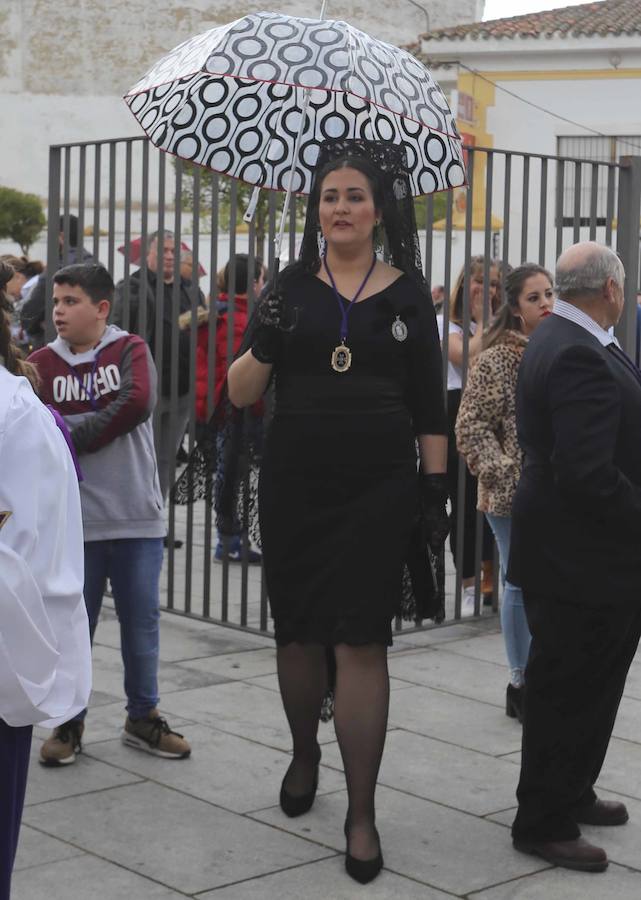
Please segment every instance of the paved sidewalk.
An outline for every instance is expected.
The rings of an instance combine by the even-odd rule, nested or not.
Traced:
[[[520,727],[503,713],[506,678],[502,641],[495,618],[406,635],[396,642],[390,661],[393,687],[388,741],[380,777],[377,814],[387,868],[375,882],[362,889],[344,874],[342,827],[347,799],[333,726],[321,726],[323,750],[319,795],[311,812],[297,820],[286,819],[277,804],[279,786],[288,764],[289,737],[277,690],[274,652],[271,640],[164,614],[162,622],[161,707],[173,726],[186,735],[194,748],[190,760],[167,762],[123,746],[119,738],[124,719],[118,632],[114,613],[107,608],[98,630],[94,654],[95,688],[87,724],[85,752],[72,768],[45,770],[35,762],[43,731],[37,730],[21,841],[14,880],[13,900],[176,900],[187,897],[215,900],[335,900],[364,897],[373,900],[445,900],[448,896],[481,900],[638,900],[641,896],[641,661],[634,662],[601,783],[603,797],[624,797],[632,814],[630,824],[616,829],[585,829],[585,834],[606,848],[612,863],[604,875],[563,872],[512,850],[509,838],[519,761]]]

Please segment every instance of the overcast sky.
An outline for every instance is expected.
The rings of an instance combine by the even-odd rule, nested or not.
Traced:
[[[484,19],[487,20],[519,15],[527,13],[569,6],[574,6],[588,1],[586,0],[553,0],[550,3],[549,0],[486,0]]]

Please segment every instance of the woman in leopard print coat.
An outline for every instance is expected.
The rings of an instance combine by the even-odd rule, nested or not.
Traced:
[[[522,466],[522,452],[517,439],[516,416],[516,386],[519,366],[529,335],[553,309],[552,277],[543,267],[526,263],[511,272],[506,281],[506,303],[484,337],[482,350],[469,374],[456,422],[457,446],[472,473],[478,477],[478,509],[485,513],[498,545],[504,587],[501,620],[510,672],[510,682],[507,689],[506,714],[521,719],[523,675],[529,649],[530,637],[524,610],[521,589],[504,580],[509,556],[511,507]]]

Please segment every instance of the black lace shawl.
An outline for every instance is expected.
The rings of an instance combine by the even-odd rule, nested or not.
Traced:
[[[267,411],[259,427],[249,410],[238,410],[230,403],[226,384],[205,434],[200,440],[172,490],[172,501],[185,505],[202,499],[213,504],[216,515],[216,526],[222,534],[246,533],[260,547],[257,495],[258,475],[263,434],[269,422],[273,382],[266,395]],[[319,214],[320,190],[327,166],[340,159],[365,158],[378,172],[382,198],[382,224],[384,232],[384,254],[390,264],[404,271],[419,287],[427,303],[432,303],[423,274],[413,203],[407,171],[406,149],[401,145],[360,140],[331,140],[321,145],[309,200],[299,259],[279,273],[257,301],[236,358],[251,348],[260,304],[270,291],[284,289],[289,281],[303,273],[315,274],[320,269]],[[437,558],[431,553],[419,518],[415,524],[402,582],[402,597],[398,611],[399,618],[417,623],[427,617],[441,622],[444,618],[444,553]],[[288,330],[296,326],[294,321],[283,324]]]

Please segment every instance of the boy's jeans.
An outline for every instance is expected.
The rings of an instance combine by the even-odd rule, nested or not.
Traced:
[[[116,612],[120,623],[121,650],[124,667],[124,687],[127,698],[127,709],[130,719],[143,718],[158,705],[159,619],[159,581],[163,556],[163,538],[137,538],[86,542],[84,593],[92,641],[97,624],[108,577],[111,583]],[[81,722],[87,713],[86,709],[76,717]]]

